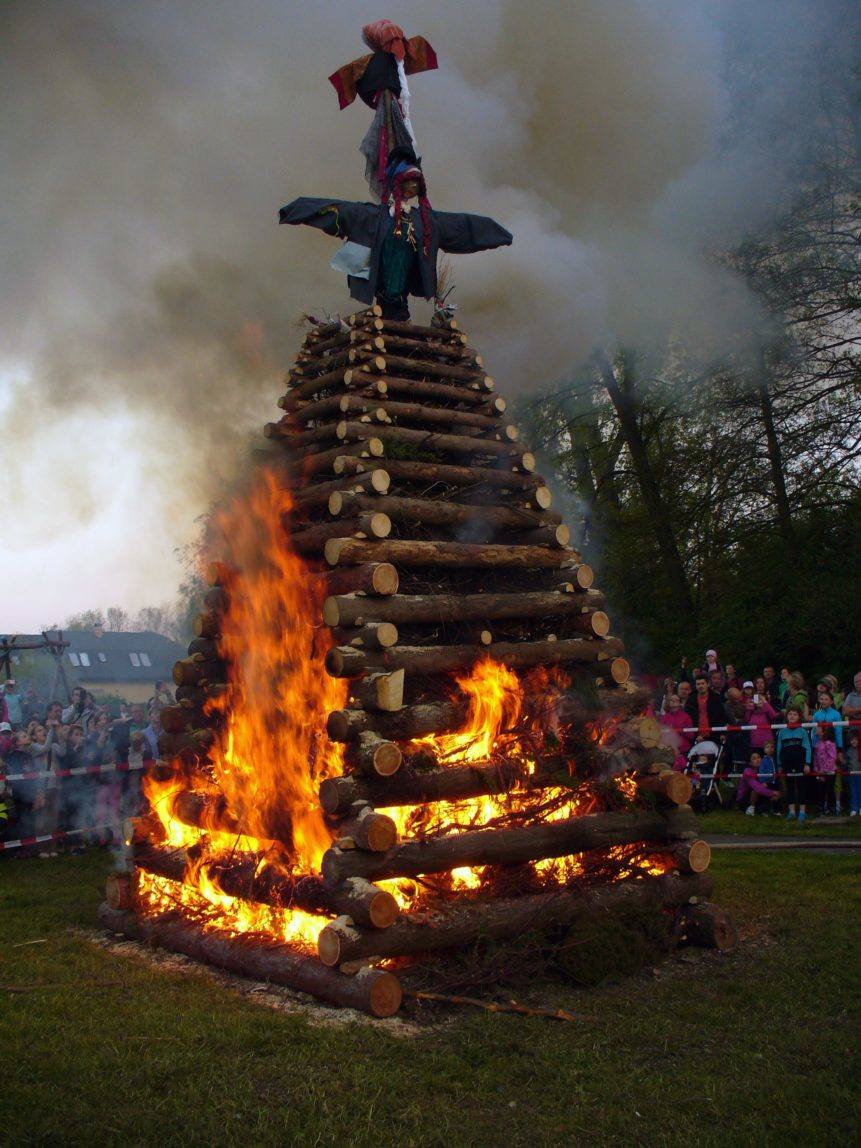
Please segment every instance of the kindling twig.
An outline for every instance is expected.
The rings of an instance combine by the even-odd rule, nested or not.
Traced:
[[[416,991],[404,990],[404,995],[417,999],[458,1005],[473,1006],[493,1013],[511,1013],[522,1015],[569,1021],[586,1020],[596,1020],[594,1016],[576,1015],[560,1008],[556,1009],[526,1006],[513,1000],[506,1003],[484,1001],[476,998],[424,991]]]

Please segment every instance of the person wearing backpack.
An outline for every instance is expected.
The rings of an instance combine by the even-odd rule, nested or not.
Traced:
[[[811,773],[812,745],[808,731],[802,727],[802,712],[797,706],[790,706],[787,710],[787,727],[779,731],[777,742],[777,753],[778,769],[786,780],[788,803],[787,820],[795,819],[797,807],[799,823],[806,821],[806,814],[808,779]]]

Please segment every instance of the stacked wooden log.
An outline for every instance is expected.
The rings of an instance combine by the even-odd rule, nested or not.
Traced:
[[[318,875],[288,876],[252,855],[211,864],[222,891],[247,900],[320,914],[319,960],[355,972],[354,963],[436,949],[485,936],[513,935],[532,912],[542,919],[577,918],[592,903],[584,892],[531,893],[513,903],[483,899],[457,914],[456,926],[433,929],[401,913],[391,894],[373,882],[445,873],[463,866],[506,866],[632,846],[663,860],[664,878],[638,878],[634,897],[676,908],[704,895],[709,854],[689,808],[690,782],[672,770],[673,753],[661,745],[655,719],[644,716],[644,695],[632,687],[621,641],[612,635],[604,600],[553,504],[551,495],[479,356],[453,321],[431,326],[385,320],[376,306],[337,323],[317,326],[307,334],[278,405],[284,416],[265,427],[271,459],[291,488],[294,510],[283,525],[291,547],[324,574],[329,588],[322,613],[334,641],[324,663],[329,675],[349,680],[349,703],[328,715],[327,736],[345,746],[345,775],[323,779],[318,793],[334,837]],[[587,746],[596,777],[632,773],[643,801],[631,809],[399,841],[388,810],[516,792],[527,800],[557,786],[569,763],[547,756],[527,761],[523,754],[465,766],[417,759],[415,739],[462,729],[468,708],[453,679],[487,658],[518,670],[555,666],[590,692],[598,714],[611,717],[615,735]],[[174,802],[174,815],[191,825],[241,833],[241,820],[203,775],[207,752],[223,719],[207,702],[224,691],[229,671],[219,653],[220,619],[230,599],[232,572],[217,566],[188,654],[174,669],[178,702],[164,711],[160,751],[181,764],[190,783]],[[198,860],[144,836],[133,848],[136,869],[180,882]],[[110,891],[106,922],[120,926],[134,906],[134,877]],[[242,943],[226,941],[205,958],[232,968],[241,963]],[[181,951],[203,951],[185,924],[173,922],[165,928]],[[363,995],[345,986],[342,1001],[375,1010],[369,985]],[[337,983],[326,968],[319,995],[338,1000]],[[387,1010],[397,994],[388,980],[378,994]],[[307,968],[294,982],[315,993]],[[149,938],[159,930],[150,922],[133,926]]]

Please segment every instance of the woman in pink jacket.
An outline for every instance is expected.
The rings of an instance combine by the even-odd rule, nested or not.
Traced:
[[[691,720],[686,710],[682,708],[680,697],[676,694],[671,694],[667,700],[667,710],[660,715],[659,722],[669,731],[661,740],[676,749],[676,759],[673,766],[678,770],[684,770],[687,760],[687,755],[691,747],[691,735],[684,733],[685,729],[691,725]]]
[[[750,741],[751,749],[762,752],[767,742],[772,741],[773,737],[771,726],[777,717],[777,713],[767,699],[766,694],[756,691],[746,705],[746,713],[745,724],[756,726],[750,733]]]

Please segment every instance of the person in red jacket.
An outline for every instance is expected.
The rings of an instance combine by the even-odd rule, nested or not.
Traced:
[[[723,699],[720,694],[710,689],[708,681],[702,673],[696,676],[695,691],[688,700],[686,707],[686,711],[691,721],[691,725],[696,728],[700,737],[710,737],[712,729],[727,724]]]

